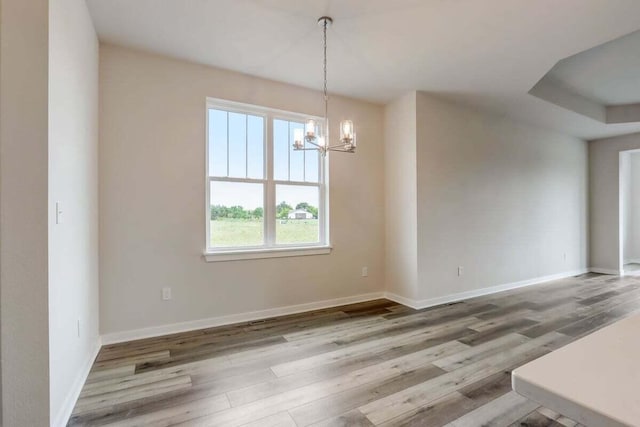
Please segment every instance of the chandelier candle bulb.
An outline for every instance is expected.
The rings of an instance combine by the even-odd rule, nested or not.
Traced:
[[[304,147],[303,136],[303,130],[298,128],[294,130],[294,148],[298,149],[302,149]]]
[[[342,128],[343,136],[346,137],[351,137],[351,136],[353,132],[353,125],[352,121],[348,120],[343,120],[342,123]]]
[[[353,122],[349,120],[343,120],[340,127],[341,129],[341,135],[340,137],[342,142],[345,143],[350,142],[351,139],[353,139]]]
[[[308,119],[305,125],[305,129],[306,137],[309,138],[315,138],[315,133],[316,124],[315,120],[311,119]]]

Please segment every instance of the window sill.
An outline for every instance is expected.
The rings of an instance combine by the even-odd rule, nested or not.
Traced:
[[[220,252],[205,252],[204,257],[206,262],[218,262],[273,258],[302,256],[321,255],[329,254],[332,250],[332,246],[313,246],[309,247],[298,247],[276,248],[248,250],[218,251]]]

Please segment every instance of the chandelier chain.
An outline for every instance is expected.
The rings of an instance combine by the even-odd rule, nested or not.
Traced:
[[[323,65],[324,89],[323,89],[325,105],[325,121],[329,120],[328,119],[328,101],[327,78],[327,28],[328,22],[326,18],[323,23]],[[328,137],[328,135],[325,136]]]

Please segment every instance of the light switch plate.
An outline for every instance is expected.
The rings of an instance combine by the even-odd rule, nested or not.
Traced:
[[[63,220],[63,216],[62,203],[60,202],[56,202],[56,207],[55,205],[56,213],[56,224],[62,224]]]

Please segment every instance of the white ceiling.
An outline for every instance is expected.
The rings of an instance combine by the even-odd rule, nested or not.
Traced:
[[[559,62],[550,72],[548,76],[558,83],[577,93],[603,105],[620,105],[631,104],[640,102],[640,31],[628,35],[570,57]]]
[[[313,88],[321,88],[321,32],[316,23],[317,17],[327,14],[334,18],[334,25],[329,31],[329,88],[332,92],[383,103],[411,90],[423,90],[587,139],[640,131],[640,123],[619,125],[605,124],[546,102],[527,93],[560,60],[640,29],[640,0],[275,0],[87,0],[100,38],[106,42],[133,47],[174,57]]]

